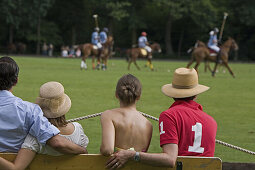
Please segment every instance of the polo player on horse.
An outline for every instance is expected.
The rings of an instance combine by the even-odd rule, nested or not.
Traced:
[[[146,55],[148,56],[148,60],[146,65],[144,66],[148,66],[152,67],[151,70],[152,68],[153,70],[153,66],[149,63],[151,63],[152,55],[152,51],[151,46],[150,48],[146,35],[147,37],[147,33],[146,32],[142,32],[140,37],[138,39],[138,47],[142,49],[146,50],[144,55],[143,50],[142,53],[145,57]]]
[[[220,47],[219,49],[218,44],[217,33],[219,32],[218,28],[214,28],[214,30],[210,31],[209,36],[210,34],[210,37],[207,45],[209,49],[217,53],[217,58],[216,62],[219,62],[220,58]]]

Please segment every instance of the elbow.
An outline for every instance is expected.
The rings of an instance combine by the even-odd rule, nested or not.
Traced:
[[[48,146],[49,145],[56,150],[58,150],[65,147],[65,142],[62,142],[61,138],[58,137],[58,135],[51,138],[51,139],[47,141]]]
[[[174,168],[176,161],[174,160],[169,160],[168,164],[169,163],[168,167],[169,166],[170,168]]]
[[[111,156],[109,155],[113,154],[114,150],[113,152],[113,149],[102,147],[100,149],[100,153],[105,156]]]
[[[168,158],[166,162],[168,164],[166,166],[171,168],[175,167],[176,161],[176,157],[175,159],[173,158]]]

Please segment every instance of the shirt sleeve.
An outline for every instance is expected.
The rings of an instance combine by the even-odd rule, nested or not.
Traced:
[[[176,121],[173,115],[165,112],[162,112],[159,118],[159,123],[160,141],[160,145],[162,148],[162,145],[171,143],[178,144],[178,135]]]
[[[82,127],[79,123],[75,122],[76,126],[79,130],[80,138],[80,146],[87,148],[86,147],[88,146],[89,140],[87,136],[86,136]]]
[[[21,148],[29,149],[33,151],[38,152],[40,149],[39,144],[36,139],[36,138],[28,134],[26,138],[25,139],[24,143],[22,144]]]
[[[49,122],[47,118],[43,116],[43,113],[41,109],[38,105],[35,105],[35,106],[32,112],[31,119],[32,125],[29,131],[29,134],[35,137],[38,141],[40,143],[43,145],[45,145],[47,140],[56,135],[59,133],[59,130],[53,125]]]

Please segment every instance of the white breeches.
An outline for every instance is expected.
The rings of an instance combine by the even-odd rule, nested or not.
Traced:
[[[147,46],[143,47],[147,50],[146,51],[150,53],[152,50],[149,46]]]
[[[220,50],[220,48],[218,46],[214,45],[210,46],[209,47],[209,48],[217,52],[217,54]]]
[[[102,44],[101,43],[97,43],[97,46],[100,50],[102,48]]]

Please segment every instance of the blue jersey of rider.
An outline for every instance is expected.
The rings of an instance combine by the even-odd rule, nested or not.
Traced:
[[[140,48],[144,48],[146,45],[147,41],[147,37],[143,36],[140,36],[138,40],[138,45]]]
[[[99,38],[98,35],[99,37],[98,32],[97,33],[96,31],[92,33],[92,37],[91,42],[92,44],[97,45],[99,40],[97,39]]]
[[[217,44],[217,35],[210,35],[210,40],[209,38],[208,46],[218,45]]]
[[[99,35],[100,37],[100,41],[103,45],[107,40],[107,36],[106,32],[103,31],[99,33],[101,34]]]

